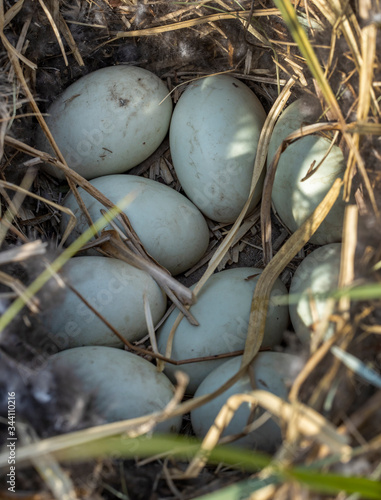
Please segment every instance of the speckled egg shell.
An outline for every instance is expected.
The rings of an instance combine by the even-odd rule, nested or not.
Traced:
[[[88,180],[103,175],[125,172],[140,163],[153,153],[161,143],[168,131],[172,110],[171,98],[165,99],[168,93],[166,86],[156,75],[144,69],[132,66],[121,65],[99,69],[81,78],[67,88],[49,108],[47,112],[46,122],[60,150],[70,167]],[[35,141],[37,149],[51,153],[51,148],[44,134],[40,130]],[[47,165],[48,172],[60,178],[64,178],[62,171]]]
[[[254,268],[235,268],[215,274],[210,278],[199,294],[196,302],[190,310],[199,323],[199,326],[192,326],[186,319],[182,320],[176,331],[172,347],[171,359],[180,360],[203,357],[232,352],[243,349],[245,345],[251,303],[254,290],[260,274],[262,270]],[[187,389],[187,393],[193,393],[205,377],[216,367],[224,363],[225,359],[211,360],[179,365],[166,364],[165,372],[171,380],[175,380],[175,371],[179,369],[187,373],[190,379]],[[279,343],[288,323],[288,306],[280,306],[270,301],[263,346],[273,346]],[[164,354],[171,329],[179,312],[173,311],[158,332],[157,340],[159,351]],[[281,281],[277,280],[270,295],[272,299],[279,295],[287,295],[287,290]]]
[[[86,256],[71,258],[65,265],[62,273],[65,279],[99,313],[127,340],[131,342],[138,340],[145,336],[147,331],[143,300],[144,293],[149,303],[154,323],[158,322],[165,312],[166,308],[166,297],[155,281],[147,273],[116,259],[99,256]],[[62,302],[50,312],[50,337],[59,350],[75,347],[90,345],[98,345],[120,347],[124,344],[81,300],[73,291],[67,288]]]
[[[302,138],[287,147],[281,156],[277,168],[272,193],[272,200],[279,217],[291,232],[295,232],[310,215],[322,200],[336,179],[343,177],[345,166],[343,154],[340,148],[335,145],[319,167],[310,177],[304,179],[311,168],[317,167],[323,159],[329,149],[331,141],[323,137],[314,136],[310,135]],[[303,126],[317,121],[321,110],[313,98],[303,98],[290,105],[283,113],[275,126],[269,146],[268,157],[268,166],[282,142],[290,133],[297,131]],[[345,205],[340,194],[338,199],[322,224],[311,238],[311,243],[322,245],[333,242],[341,241],[341,236]]]
[[[297,302],[291,301],[289,307],[291,320],[297,335],[304,344],[309,345],[311,338],[311,334],[318,326],[318,322],[326,318],[327,310],[327,300],[321,297],[313,297],[313,294],[324,294],[334,290],[338,285],[340,271],[341,251],[342,244],[338,243],[332,243],[318,248],[309,254],[302,262],[297,269],[293,277],[290,288],[290,294],[295,295]],[[327,338],[334,332],[334,324],[328,322],[327,325],[325,338]]]
[[[283,400],[287,400],[288,392],[287,384],[292,365],[299,362],[294,355],[274,352],[264,352],[258,354],[251,366],[255,381],[256,389],[264,390],[274,394]],[[200,438],[204,438],[219,412],[230,396],[237,394],[246,394],[254,391],[247,374],[225,392],[211,401],[191,411],[191,421],[195,434]],[[268,452],[274,452],[281,442],[281,431],[274,419],[268,420],[256,430],[234,442],[235,445],[246,447]],[[241,366],[242,357],[240,356],[224,362],[210,373],[200,385],[196,392],[195,397],[203,396],[212,393],[238,372]],[[222,436],[241,433],[248,421],[252,408],[248,403],[243,403],[236,412],[232,420],[224,431]],[[265,412],[259,407],[255,414],[255,420]]]
[[[94,409],[108,422],[130,419],[139,417],[163,410],[172,398],[174,393],[174,387],[165,375],[157,371],[154,365],[134,354],[122,350],[109,347],[95,346],[91,347],[80,347],[63,351],[52,356],[48,359],[44,369],[64,369],[76,375],[86,392],[94,397]],[[181,416],[159,423],[155,430],[162,432],[177,432],[181,424]]]
[[[205,254],[209,241],[209,231],[205,219],[197,208],[184,196],[167,186],[153,180],[131,175],[110,175],[91,180],[91,184],[116,204],[130,193],[134,196],[133,200],[124,210],[136,232],[148,253],[160,264],[165,267],[174,275],[181,273],[190,268]],[[74,196],[71,193],[65,202],[65,206],[71,209],[78,218],[77,225],[71,236],[70,242],[85,230],[88,226]],[[100,209],[105,208],[84,190],[78,189],[93,220],[97,220],[101,215]],[[64,215],[62,219],[63,229],[68,224],[68,217]]]
[[[265,111],[254,93],[242,82],[228,75],[218,75],[199,80],[190,84],[177,103],[173,115],[170,127],[170,143],[172,160],[179,180],[186,194],[207,217],[220,222],[234,222],[248,198],[259,136],[265,119]],[[249,211],[253,209],[260,199],[263,181],[263,176],[257,185],[251,206]]]

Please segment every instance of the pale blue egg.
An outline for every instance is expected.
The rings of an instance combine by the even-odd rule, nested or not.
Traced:
[[[153,321],[156,325],[165,313],[167,301],[166,296],[152,277],[147,273],[117,259],[100,256],[84,256],[71,258],[63,267],[62,274],[66,281],[129,342],[140,340],[148,333],[144,308],[143,295],[145,295],[150,307]],[[123,343],[71,289],[67,288],[62,300],[57,307],[49,311],[51,317],[49,325],[50,339],[56,344],[58,350],[89,345],[99,345],[115,347],[122,347]]]
[[[289,303],[290,317],[296,333],[299,338],[304,344],[309,345],[314,331],[318,330],[320,321],[326,321],[327,317],[330,313],[328,307],[327,298],[323,296],[333,291],[338,287],[340,270],[341,254],[342,245],[339,243],[331,243],[318,248],[309,254],[300,264],[295,273],[291,282],[290,290],[290,294],[296,298]],[[328,338],[334,331],[335,324],[331,322],[326,322],[325,338]]]
[[[264,352],[258,354],[250,367],[255,383],[255,387],[252,386],[249,375],[244,376],[225,392],[191,412],[192,427],[197,437],[204,438],[212,425],[219,412],[230,396],[241,394],[250,394],[253,390],[258,389],[270,392],[285,401],[287,400],[289,386],[295,376],[294,364],[300,370],[300,364],[297,357],[290,354],[275,352]],[[271,417],[257,429],[234,442],[236,445],[273,453],[282,441],[281,429],[276,421]],[[200,385],[195,394],[195,398],[212,393],[220,387],[239,371],[242,361],[242,355],[224,362],[209,374]],[[222,436],[241,433],[248,421],[254,408],[252,404],[244,402],[235,413],[231,421],[222,434]],[[254,421],[264,414],[264,410],[259,405],[254,414]]]
[[[254,93],[242,82],[228,75],[218,75],[192,82],[180,98],[175,108],[170,127],[170,144],[173,163],[178,178],[186,194],[208,218],[221,222],[234,222],[241,211],[248,197],[259,137],[265,118],[265,111]],[[256,206],[261,196],[263,175],[256,188],[249,212]]]
[[[88,180],[103,175],[126,172],[150,156],[162,142],[168,131],[172,110],[171,98],[165,99],[168,94],[168,90],[164,83],[154,74],[144,69],[134,66],[120,65],[100,69],[81,78],[66,89],[49,108],[46,122],[62,154],[70,167]],[[52,152],[51,147],[41,129],[37,136],[37,148],[43,151]],[[65,178],[59,169],[46,165],[47,171],[60,178]]]
[[[244,267],[226,270],[212,275],[197,297],[197,301],[190,310],[199,323],[199,326],[192,326],[184,317],[176,330],[173,342],[171,356],[175,360],[181,360],[218,355],[244,349],[247,335],[250,308],[254,291],[262,269]],[[271,293],[263,342],[263,346],[272,347],[280,343],[282,336],[288,325],[288,309],[286,305],[279,305],[276,301],[277,297],[287,296],[287,290],[283,283],[278,279],[275,283]],[[174,382],[176,370],[180,369],[189,375],[188,393],[193,393],[205,377],[220,364],[224,363],[225,359],[213,359],[178,365],[166,364],[165,372]],[[173,311],[158,332],[157,339],[159,351],[164,354],[171,329],[179,312]]]
[[[91,184],[104,194],[111,201],[116,204],[130,193],[134,199],[123,209],[146,250],[156,261],[175,275],[190,269],[205,254],[209,241],[209,230],[204,218],[196,206],[181,194],[167,186],[158,182],[138,176],[128,175],[111,175],[92,179]],[[73,211],[78,218],[77,225],[71,236],[70,242],[88,227],[86,219],[81,212],[74,196],[71,193],[65,201],[65,206]],[[82,189],[78,190],[93,220],[99,219],[103,205]],[[62,231],[67,226],[68,216],[64,214],[62,220]]]
[[[345,167],[344,157],[340,148],[335,144],[325,159],[331,143],[328,138],[311,135],[299,139],[288,147],[282,154],[278,164],[272,191],[272,201],[279,217],[287,228],[292,232],[296,231],[311,214],[323,199],[337,178],[343,178]],[[283,113],[274,127],[268,151],[268,165],[272,160],[278,148],[286,137],[293,132],[300,130],[304,126],[319,120],[319,109],[312,98],[303,98],[290,105]],[[345,205],[341,192],[338,199],[321,225],[310,240],[313,244],[323,245],[328,243],[341,241]],[[305,178],[310,171],[323,162],[313,174]]]
[[[111,422],[136,418],[162,411],[172,398],[174,394],[174,387],[165,375],[158,372],[155,366],[146,360],[132,353],[110,347],[80,347],[63,351],[50,357],[43,369],[57,369],[61,368],[72,373],[77,376],[84,389],[94,398],[94,408],[106,421]],[[180,428],[182,417],[178,416],[160,423],[155,427],[155,431],[164,432],[178,432]]]

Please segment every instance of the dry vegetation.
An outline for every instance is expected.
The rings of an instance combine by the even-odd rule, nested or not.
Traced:
[[[19,362],[32,366],[38,351],[31,332],[43,328],[37,315],[56,297],[47,273],[35,283],[49,260],[57,271],[80,246],[60,255],[66,237],[59,230],[63,195],[82,186],[109,207],[113,205],[68,166],[51,138],[57,157],[34,149],[34,135],[39,126],[49,135],[43,116],[48,106],[61,91],[84,74],[112,64],[134,64],[153,71],[166,82],[175,103],[188,82],[205,75],[227,72],[241,79],[252,88],[269,114],[260,141],[253,176],[253,188],[265,164],[268,142],[275,122],[286,103],[308,92],[321,100],[329,125],[324,132],[336,131],[348,165],[343,180],[347,208],[343,231],[343,247],[340,287],[357,286],[357,294],[340,296],[335,303],[336,334],[307,354],[288,331],[283,348],[302,355],[306,362],[291,390],[288,404],[269,394],[254,392],[251,400],[279,417],[285,440],[270,464],[246,453],[234,459],[227,454],[213,459],[220,464],[205,466],[206,456],[189,443],[186,453],[178,451],[184,443],[174,441],[142,443],[138,453],[132,453],[130,439],[119,440],[120,432],[136,436],[152,428],[155,420],[147,418],[93,428],[93,436],[85,431],[40,440],[43,427],[48,428],[60,404],[52,409],[52,416],[38,414],[38,409],[23,405],[30,424],[28,432],[19,430],[18,494],[9,494],[1,483],[0,498],[48,499],[53,498],[161,498],[191,499],[253,476],[240,493],[228,492],[226,498],[275,499],[323,499],[322,484],[332,482],[333,491],[344,491],[327,496],[339,500],[361,498],[361,487],[323,476],[328,472],[377,480],[381,477],[381,385],[379,375],[381,363],[380,265],[381,252],[380,197],[381,126],[380,121],[381,68],[379,58],[381,12],[378,0],[292,0],[310,41],[308,45],[300,31],[290,34],[281,0],[203,0],[199,1],[145,0],[0,0],[1,71],[0,132],[1,171],[0,278],[2,285],[0,346],[15,362],[0,366],[0,390],[5,393]],[[165,283],[183,305],[190,301],[184,286],[199,281],[195,294],[215,270],[239,265],[265,268],[254,295],[243,365],[251,362],[261,345],[264,313],[272,284],[279,275],[287,285],[301,260],[313,247],[307,243],[339,194],[340,186],[335,184],[308,224],[290,236],[271,212],[271,184],[268,180],[259,209],[246,220],[244,211],[232,227],[208,222],[212,236],[207,256],[185,276]],[[154,155],[131,172],[158,180],[177,190],[181,189],[172,166],[168,142],[164,142]],[[136,239],[131,251],[116,238],[101,249],[124,260],[143,259],[148,268],[153,265]],[[156,421],[177,413],[185,414],[204,401],[183,400],[180,380],[176,401]],[[38,170],[42,158],[65,172],[67,182],[60,182]],[[213,451],[220,435],[212,430],[202,445],[203,451]],[[314,464],[315,476],[305,477],[295,466]],[[340,360],[329,351],[333,344],[349,355]],[[148,345],[127,347],[152,357]],[[83,456],[88,460],[70,466],[70,460]],[[127,219],[124,229],[135,237]],[[111,451],[120,453],[124,460],[113,458]],[[355,358],[357,366],[345,366]],[[0,465],[6,465],[4,452]],[[184,434],[190,433],[185,423]]]

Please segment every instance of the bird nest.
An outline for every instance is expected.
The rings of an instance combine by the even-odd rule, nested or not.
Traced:
[[[376,49],[380,44],[380,12],[377,0],[218,0],[178,1],[166,0],[37,0],[4,1],[0,10],[0,33],[3,45],[1,65],[0,136],[1,169],[0,272],[1,290],[0,377],[3,450],[0,455],[2,473],[1,498],[107,498],[140,499],[240,498],[261,499],[380,498],[381,387],[380,242],[381,146],[380,104],[381,68]],[[246,399],[242,394],[221,410],[217,427],[212,427],[203,442],[194,439],[188,413],[204,402],[186,396],[186,381],[179,377],[175,398],[162,413],[131,420],[102,425],[92,413],[91,398],[81,392],[73,375],[59,372],[50,383],[50,404],[35,396],[47,389],[33,387],[29,377],[43,362],[47,326],[45,313],[62,300],[63,289],[46,269],[58,272],[67,259],[82,249],[83,241],[68,250],[60,221],[65,210],[63,201],[69,189],[78,195],[78,186],[99,199],[102,194],[93,189],[87,180],[72,171],[55,145],[51,151],[36,150],[35,136],[39,129],[50,135],[45,119],[50,104],[73,82],[97,69],[116,65],[138,66],[156,74],[168,87],[168,96],[176,103],[189,83],[214,74],[229,74],[243,82],[255,92],[268,115],[260,140],[253,175],[253,185],[264,169],[271,132],[284,107],[306,94],[319,100],[325,115],[324,129],[308,129],[306,134],[319,133],[334,138],[344,154],[346,165],[341,184],[334,184],[311,218],[293,234],[282,224],[271,204],[272,175],[267,175],[260,205],[248,217],[244,210],[233,225],[207,220],[211,239],[205,256],[190,270],[173,279],[144,253],[129,221],[123,221],[135,246],[127,252],[116,235],[99,251],[118,258],[143,259],[147,270],[160,272],[159,283],[170,281],[170,290],[183,314],[188,314],[188,286],[206,283],[211,275],[226,268],[251,267],[264,269],[255,291],[244,351],[226,354],[233,356],[240,354],[249,363],[260,351],[264,317],[272,284],[279,276],[287,288],[300,262],[317,247],[308,241],[340,195],[345,201],[339,286],[330,299],[330,319],[335,329],[330,339],[319,338],[308,348],[297,339],[290,326],[277,350],[294,354],[300,361],[299,373],[290,388],[287,402],[255,389]],[[240,403],[263,407],[281,424],[283,442],[273,456],[220,444],[221,432]],[[128,173],[162,182],[178,192],[182,189],[173,167],[167,138],[151,156]],[[184,415],[180,436],[162,438],[151,433],[156,423],[177,415]],[[126,343],[125,348],[151,361],[159,358],[148,338],[139,343]],[[65,174],[65,180],[59,180],[40,167],[47,162]],[[17,445],[9,435],[16,421]],[[16,420],[12,416],[16,392]],[[107,209],[113,205],[103,197]]]

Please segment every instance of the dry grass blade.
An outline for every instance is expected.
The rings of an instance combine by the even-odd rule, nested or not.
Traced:
[[[260,17],[279,14],[279,9],[263,9],[261,10],[257,10],[252,13],[251,10],[243,11],[245,10],[215,14],[185,21],[182,21],[166,25],[150,28],[132,31],[118,32],[114,38],[106,43],[112,42],[120,38],[132,37],[149,36],[157,35],[163,33],[196,26],[217,21],[232,19],[240,19],[240,17],[246,17],[250,15],[254,17]]]
[[[361,43],[362,63],[359,69],[359,75],[360,79],[359,86],[359,94],[357,110],[357,118],[361,121],[367,121],[368,114],[371,106],[371,96],[379,115],[380,113],[378,102],[374,99],[373,82],[374,65],[376,62],[376,43],[377,29],[374,24],[370,24],[362,29]],[[349,166],[346,173],[345,196],[347,200],[350,196],[352,185],[352,180],[356,164],[353,149],[351,149],[348,161]],[[360,142],[360,136],[356,132],[353,137],[354,146],[358,151]],[[376,204],[371,186],[366,185],[374,205]]]
[[[260,212],[259,208],[257,208],[254,213],[243,221],[232,242],[230,247],[232,247],[240,241],[245,235],[259,220],[260,216]]]
[[[345,11],[342,6],[340,0],[315,0],[315,4],[320,3],[321,5],[320,10],[324,16],[328,8],[332,9],[334,16],[332,24],[337,23],[343,33],[347,43],[352,53],[357,71],[360,75],[361,79],[361,73],[372,72],[373,59],[372,56],[374,55],[373,48],[368,52],[360,51],[359,47],[359,43],[363,45],[369,43],[366,39],[368,36],[365,31],[373,31],[371,38],[374,36],[374,30],[377,30],[375,24],[370,23],[364,28],[365,32],[361,32],[360,26],[351,6],[348,2],[345,5]],[[360,15],[363,9],[363,20],[368,21],[368,14],[370,11],[370,5],[366,0],[359,3],[359,7]],[[370,99],[375,110],[380,111],[378,100],[375,95],[373,88],[369,87],[369,96],[365,98]],[[372,60],[372,64],[365,62],[365,59]]]
[[[68,180],[70,187],[74,194],[81,209],[86,216],[90,227],[92,222],[87,209],[82,200],[75,185],[78,185],[81,187],[103,205],[110,210],[115,205],[89,182],[63,162],[55,158],[49,154],[38,150],[6,135],[5,139],[5,143],[33,157],[38,157],[43,161],[55,166],[64,172]],[[119,215],[122,219],[129,239],[136,253],[150,258],[132,227],[125,213],[120,213]],[[93,232],[94,236],[97,233]]]
[[[277,486],[272,484],[269,484],[262,487],[256,491],[252,493],[251,493],[247,500],[271,500],[275,499],[275,495],[277,491]],[[283,485],[286,486],[288,485]]]
[[[266,391],[256,390],[248,394],[237,394],[230,397],[220,411],[217,416],[213,425],[209,430],[202,443],[200,451],[193,460],[185,473],[186,477],[193,477],[197,476],[206,463],[208,455],[216,446],[224,429],[228,426],[238,408],[245,402],[254,405],[259,405],[267,410],[279,419],[287,423],[290,419],[294,419],[297,414],[296,420],[299,432],[307,438],[315,440],[329,448],[331,452],[342,454],[344,456],[348,456],[352,448],[348,445],[349,439],[339,433],[335,427],[322,416],[307,406],[300,404],[290,404],[284,401],[277,396]]]
[[[3,28],[5,28],[21,10],[24,4],[24,0],[18,0],[15,4],[10,7],[4,15],[4,9],[2,4],[1,10],[1,14],[3,17],[4,21]],[[0,3],[3,4],[3,2]]]
[[[29,190],[37,174],[37,170],[33,168],[29,168],[21,183],[20,187],[17,191],[4,216],[4,220],[10,225],[16,217],[26,196],[29,194]],[[8,229],[8,225],[0,224],[0,246],[2,245],[6,236]]]
[[[296,402],[299,396],[300,391],[303,384],[308,377],[323,359],[327,354],[332,346],[339,339],[337,334],[332,336],[332,337],[321,345],[313,354],[308,360],[301,371],[296,378],[293,384],[289,394],[289,400],[292,402]]]
[[[289,239],[278,252],[266,267],[259,278],[255,289],[251,307],[249,325],[243,360],[243,366],[249,365],[257,353],[262,343],[270,295],[273,286],[280,273],[309,240],[325,218],[329,212],[339,195],[342,185],[342,181],[337,178],[330,190],[322,201],[312,214],[294,234]]]
[[[312,407],[317,409],[322,407],[327,399],[331,387],[334,387],[334,384],[337,379],[341,364],[335,356],[332,362],[324,374],[316,384],[312,393],[307,403]],[[337,344],[344,350],[346,350],[350,344],[355,334],[355,326],[351,324],[351,322],[344,323],[344,321],[340,316],[340,324],[338,328],[338,333]]]
[[[51,25],[55,35],[61,51],[63,58],[65,62],[66,66],[68,66],[68,61],[63,43],[57,26],[53,16],[46,5],[45,4],[43,0],[38,0],[48,19]]]
[[[244,19],[238,18],[240,22],[245,28],[251,34],[261,42],[264,47],[269,47],[270,45],[269,41],[256,29],[252,26],[251,20],[254,16],[254,3],[252,3],[250,15],[244,16],[248,18],[246,20]],[[228,11],[229,10],[229,6],[222,0],[217,0],[217,3],[223,8]]]
[[[180,301],[177,305],[183,308],[182,304],[191,305],[194,301],[194,296],[192,291],[180,283],[175,279],[165,270],[156,264],[133,252],[124,244],[116,231],[105,231],[102,236],[102,242],[99,247],[108,255],[125,261],[131,265],[145,271],[153,277],[161,286],[170,290]],[[188,318],[193,325],[194,323],[194,318],[188,314]]]
[[[345,126],[345,122],[336,98],[325,76],[322,68],[305,32],[298,21],[296,13],[293,6],[289,0],[274,0],[287,24],[294,39],[298,45],[300,51],[304,57],[314,77],[317,81],[326,102],[330,110],[344,129]]]
[[[148,333],[153,351],[157,353],[158,351],[155,333],[155,330],[149,300],[146,293],[144,291],[143,298],[143,302],[145,318]]]
[[[247,423],[240,433],[219,438],[219,444],[223,445],[224,444],[234,443],[238,439],[247,435],[257,430],[269,420],[271,419],[271,414],[267,411],[250,423]]]
[[[303,182],[310,178],[316,172],[317,172],[320,167],[324,162],[330,153],[337,140],[339,135],[339,131],[336,131],[327,150],[322,158],[317,165],[311,166],[310,166],[309,170],[305,176],[299,182]]]
[[[357,133],[363,135],[381,135],[381,124],[379,123],[366,122],[361,120],[357,120],[356,122],[353,122],[347,125],[347,131],[351,133]]]
[[[349,147],[350,151],[350,156],[348,161],[348,165],[344,177],[344,196],[347,201],[350,196],[350,187],[352,184],[352,179],[354,171],[355,164],[354,162],[356,161],[357,166],[362,178],[366,189],[369,196],[372,208],[376,217],[379,218],[380,214],[377,204],[374,192],[367,172],[365,164],[360,154],[358,147],[359,145],[357,139],[355,135],[355,141],[348,133],[344,133],[343,135]]]
[[[357,244],[357,242],[358,209],[356,205],[348,205],[345,210],[343,229],[343,237],[341,257],[340,272],[338,287],[340,289],[348,286],[352,284],[355,275],[354,268],[355,253]],[[339,302],[339,307],[344,318],[348,320],[349,318],[350,301],[349,297],[342,297]]]
[[[366,120],[371,106],[371,98],[373,90],[374,71],[374,67],[377,63],[376,59],[377,41],[377,28],[375,24],[369,24],[362,29],[362,36],[361,51],[363,59],[363,63],[361,66],[359,74],[360,78],[359,87],[359,100],[357,110],[357,120]]]
[[[51,453],[55,453],[73,447],[81,446],[98,439],[124,433],[127,435],[131,435],[135,436],[143,434],[149,430],[147,426],[151,429],[159,419],[161,414],[155,413],[150,415],[129,420],[117,422],[89,428],[84,430],[48,438],[35,443],[23,446],[18,448],[18,463],[20,466],[38,457],[44,456]],[[8,453],[3,451],[0,455],[0,467],[6,467],[8,463]]]
[[[4,152],[4,142],[6,133],[9,125],[9,121],[11,120],[11,116],[9,110],[6,105],[6,104],[2,99],[0,102],[0,113],[3,118],[1,122],[0,123],[0,159],[3,158]]]
[[[26,20],[21,31],[19,38],[16,45],[16,51],[21,53],[25,44],[26,37],[31,23],[32,21],[32,14],[30,14]],[[12,67],[8,75],[8,81],[10,82],[14,80],[14,71]]]
[[[61,467],[53,455],[46,455],[32,458],[32,462],[41,477],[51,491],[56,500],[77,500],[78,498],[72,481],[67,473]],[[17,430],[21,442],[25,445],[31,444],[39,441],[32,428],[28,426],[27,428],[23,425]]]
[[[75,58],[79,66],[84,66],[85,64],[83,60],[77,45],[66,23],[66,22],[61,13],[59,13],[58,22],[59,20],[59,27],[65,38],[69,46],[72,51]]]
[[[183,372],[179,371],[175,373],[177,383],[173,397],[169,403],[167,404],[162,413],[162,418],[165,419],[166,417],[171,418],[175,410],[180,406],[184,396],[186,388],[189,382],[189,376]]]
[[[0,265],[7,264],[11,262],[21,262],[38,255],[44,255],[46,252],[47,243],[38,240],[33,242],[24,244],[21,246],[9,249],[4,251],[0,253]]]
[[[39,308],[40,304],[38,300],[34,297],[29,297],[27,293],[27,289],[23,283],[19,280],[0,270],[0,282],[6,286],[12,289],[16,294],[19,297],[24,301],[26,305],[30,310],[31,312],[35,314],[39,312]]]
[[[65,242],[72,231],[76,224],[76,218],[70,209],[67,208],[27,190],[25,187],[15,185],[9,182],[0,180],[0,185],[9,189],[19,192],[25,196],[29,196],[33,198],[43,202],[56,209],[65,213],[69,216],[69,221],[67,226],[62,237],[59,247],[62,247]]]
[[[7,22],[8,24],[13,17],[18,13],[18,8],[11,11],[11,15],[4,14],[4,10],[3,1],[1,1],[0,6],[0,38],[3,44],[9,55],[9,59],[13,62],[19,59],[25,64],[33,70],[37,70],[37,65],[33,63],[14,48],[12,44],[8,40],[4,33],[4,29]],[[22,6],[21,3],[20,10]]]
[[[353,57],[358,70],[361,66],[362,62],[357,40],[359,39],[359,26],[349,3],[346,3],[344,12],[339,0],[314,0],[314,3],[321,13],[329,22],[332,26],[337,25],[344,36],[353,56]]]

